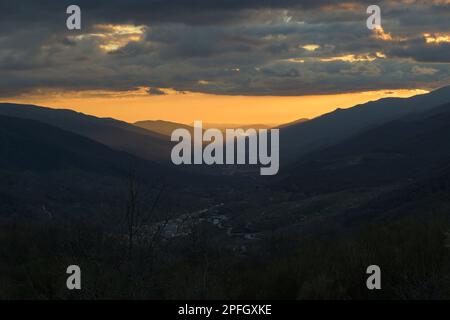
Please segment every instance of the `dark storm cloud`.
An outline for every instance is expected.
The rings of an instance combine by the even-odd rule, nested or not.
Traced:
[[[117,1],[15,1],[3,0],[0,5],[0,96],[13,95],[39,88],[66,89],[101,89],[128,90],[138,87],[151,87],[149,94],[164,93],[164,88],[222,94],[265,95],[293,95],[398,88],[429,88],[448,84],[450,71],[448,42],[432,44],[426,43],[423,34],[449,33],[449,5],[441,1],[418,1],[406,4],[401,1],[381,1],[383,27],[391,40],[377,38],[366,26],[366,8],[369,1],[298,1],[282,0],[272,1],[250,0],[209,1],[199,0]],[[82,8],[82,31],[68,31],[65,27],[66,7],[74,2]],[[99,28],[99,24],[144,26],[138,35],[122,35],[106,28]],[[139,41],[128,41],[132,36],[139,37]]]
[[[30,21],[38,15],[48,21],[57,21],[56,16],[69,5],[76,4],[89,13],[86,17],[89,21],[133,21],[143,23],[149,20],[161,22],[203,23],[218,23],[236,19],[241,11],[246,10],[275,9],[301,9],[306,10],[339,3],[339,1],[327,0],[210,0],[108,0],[79,0],[75,1],[61,0],[42,0],[38,1],[28,0],[3,0],[0,4],[0,9],[3,15],[17,20]],[[362,3],[369,3],[374,1],[358,1]]]
[[[419,62],[439,62],[450,63],[450,43],[443,43],[428,45],[424,45],[423,42],[417,42],[413,43],[407,44],[394,48],[390,50],[390,54],[397,57],[407,58],[411,58]]]
[[[146,91],[151,95],[166,95],[166,93],[162,90],[158,88],[150,88]]]

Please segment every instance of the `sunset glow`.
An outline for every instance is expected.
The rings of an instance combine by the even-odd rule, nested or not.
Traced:
[[[109,91],[89,91],[75,92],[37,91],[29,95],[9,100],[9,102],[37,104],[54,108],[66,108],[101,117],[111,117],[130,122],[142,120],[155,120],[159,119],[189,124],[196,120],[212,123],[261,124],[277,125],[293,121],[302,118],[313,118],[339,108],[347,108],[357,104],[386,97],[406,97],[428,92],[424,90],[382,90],[354,93],[323,95],[297,96],[229,96],[184,92],[177,92],[173,90],[163,90],[165,94],[157,95],[150,95],[147,88],[141,88],[134,91],[117,92]]]
[[[425,33],[424,36],[426,43],[436,44],[443,43],[450,43],[450,34],[441,33],[433,34]]]

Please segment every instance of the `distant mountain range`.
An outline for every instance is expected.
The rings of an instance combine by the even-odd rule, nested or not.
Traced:
[[[339,190],[357,187],[371,187],[400,182],[411,181],[426,177],[443,168],[447,167],[450,163],[450,102],[420,113],[412,113],[400,118],[369,129],[342,142],[305,155],[285,170],[286,178],[279,185],[286,186],[293,186],[298,190]]]
[[[215,128],[223,131],[227,129],[245,129],[243,130],[252,129],[257,129],[255,130],[262,129],[268,129],[274,126],[271,125],[263,124],[252,123],[248,124],[243,124],[223,123],[211,123],[205,122],[204,124],[203,122],[203,127],[207,129],[210,128]]]
[[[282,124],[276,127],[281,128],[288,127],[293,125],[297,125],[298,124],[303,123],[310,120],[311,119],[304,118],[300,118],[302,119],[298,119],[294,121],[288,123]]]
[[[192,135],[193,131],[193,127],[183,124],[168,121],[158,120],[145,120],[143,121],[139,121],[134,123],[135,126],[166,136],[170,137],[173,131],[180,128],[187,129]]]
[[[181,128],[186,129],[193,135],[193,126],[179,123],[161,120],[146,120],[136,122],[133,124],[139,127],[153,132],[167,136],[171,136],[172,132],[177,129]],[[240,128],[246,130],[251,128],[254,129],[269,129],[271,126],[260,124],[230,124],[208,123],[202,123],[202,128],[205,130],[211,128],[218,129],[223,132],[227,129],[235,129]]]
[[[25,105],[4,103],[0,103],[0,115],[35,120],[84,136],[115,149],[128,152],[143,158],[160,162],[169,162],[171,144],[167,137],[157,133],[146,130],[125,122],[109,118],[99,118],[87,115],[70,110],[53,109],[31,105]]]
[[[358,105],[348,109],[338,109],[332,112],[308,121],[287,126],[281,129],[280,136],[280,160],[282,165],[295,161],[300,157],[312,151],[338,143],[342,141],[366,130],[410,114],[426,111],[450,101],[450,85],[426,94],[414,96],[410,98],[386,98],[376,101]]]
[[[350,137],[386,122],[400,118],[406,115],[425,111],[450,101],[450,86],[429,93],[408,98],[387,98],[363,104],[347,109],[339,109],[311,120],[301,119],[281,126],[280,140],[281,165],[294,162],[301,156],[313,151],[341,142]],[[36,120],[79,134],[119,150],[125,151],[150,160],[162,162],[168,161],[172,144],[168,138],[173,130],[180,128],[184,128],[192,132],[192,126],[167,121],[157,120],[139,121],[133,125],[125,122],[109,118],[99,118],[69,110],[53,109],[35,106],[4,103],[0,103],[0,115]],[[204,128],[215,126],[220,129],[240,127],[244,129],[253,128],[269,128],[263,125],[227,125],[211,124],[205,123]]]
[[[408,98],[388,98],[355,106],[346,110],[339,109],[335,111],[310,120],[302,119],[280,126],[280,162],[282,167],[293,164],[312,152],[335,145],[383,124],[410,115],[427,111],[450,101],[450,86],[429,93]],[[173,145],[169,137],[172,131],[178,128],[184,128],[192,132],[193,128],[187,125],[171,122],[158,120],[140,121],[132,124],[109,118],[99,118],[69,110],[53,109],[30,105],[0,103],[0,115],[35,120],[84,136],[117,150],[127,152],[142,158],[162,163],[169,163],[170,152]],[[244,129],[252,128],[267,128],[267,126],[249,125],[242,126],[235,125]],[[205,123],[203,128],[208,128],[211,124]]]
[[[0,116],[0,215],[9,214],[26,214],[35,213],[47,215],[47,211],[55,213],[84,214],[97,213],[103,205],[113,206],[118,201],[117,205],[121,205],[126,189],[128,176],[134,172],[139,175],[139,179],[146,182],[147,188],[155,188],[168,174],[168,168],[154,162],[142,159],[128,153],[114,150],[107,146],[85,137],[39,121],[5,116]]]
[[[114,150],[107,146],[90,139],[38,121],[5,116],[0,116],[0,162],[2,169],[16,170],[49,171],[64,169],[70,169],[88,171],[98,174],[127,174],[126,170],[132,167],[146,168],[145,172],[152,168],[161,168],[161,166],[138,158],[128,153]]]

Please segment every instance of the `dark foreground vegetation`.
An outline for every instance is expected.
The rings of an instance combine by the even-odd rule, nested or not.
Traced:
[[[345,229],[332,223],[321,226],[303,236],[281,233],[265,238],[245,254],[213,241],[214,236],[206,225],[199,224],[194,227],[191,234],[181,239],[163,239],[155,229],[149,238],[137,238],[131,248],[127,231],[115,233],[101,224],[92,224],[82,219],[9,220],[3,217],[0,223],[0,299],[24,298],[29,299],[199,299],[219,298],[224,299],[367,299],[435,299],[450,298],[450,201],[441,201],[449,194],[448,190],[431,195],[418,208],[394,208],[391,212],[399,217],[391,221],[373,221]],[[75,292],[66,290],[66,267],[75,263],[82,268],[83,290]],[[367,291],[365,269],[372,264],[380,265],[382,272],[382,291]]]

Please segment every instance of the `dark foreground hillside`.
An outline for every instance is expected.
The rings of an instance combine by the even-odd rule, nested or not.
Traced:
[[[341,221],[323,219],[303,235],[274,231],[272,235],[260,240],[255,248],[245,253],[214,243],[214,235],[207,225],[198,225],[192,228],[192,233],[181,241],[176,239],[165,240],[156,233],[151,239],[139,238],[131,251],[127,238],[118,237],[104,226],[80,219],[54,220],[8,220],[2,216],[0,226],[0,258],[0,298],[54,299],[59,298],[90,299],[119,298],[131,299],[138,298],[164,299],[201,298],[321,299],[325,298],[350,299],[382,298],[395,299],[450,299],[450,279],[447,271],[450,267],[449,236],[450,216],[448,179],[446,187],[435,188],[434,183],[424,186],[427,196],[396,205],[385,206],[382,199],[357,212],[364,217],[364,221],[354,221],[355,216],[346,217],[344,222],[352,226],[343,229]],[[70,294],[65,288],[65,268],[75,262],[83,268],[83,291]],[[381,266],[383,274],[381,291],[369,292],[365,286],[365,268],[373,263]]]

